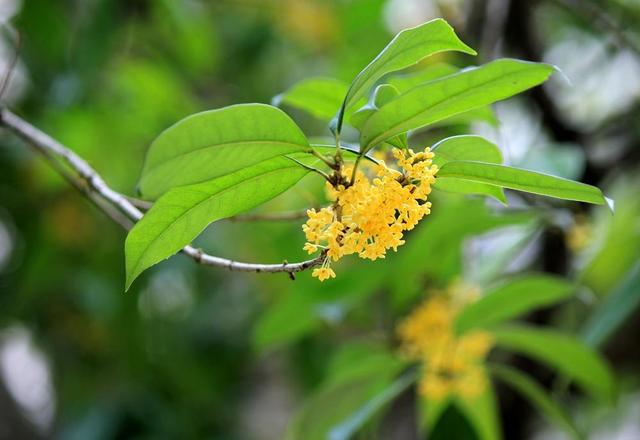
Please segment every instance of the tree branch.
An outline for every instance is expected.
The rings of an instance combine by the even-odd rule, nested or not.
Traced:
[[[134,223],[142,218],[143,212],[137,207],[125,196],[110,188],[99,174],[82,158],[42,131],[22,119],[7,109],[1,109],[0,114],[0,123],[13,133],[28,143],[47,159],[61,175],[93,202],[112,219],[126,228],[119,216],[117,221],[114,214],[123,214]],[[230,270],[247,272],[270,273],[284,272],[290,274],[308,269],[320,265],[325,257],[321,255],[316,258],[296,263],[268,264],[259,264],[240,262],[207,254],[193,246],[187,245],[180,252],[187,255],[199,264],[224,268]],[[69,168],[75,172],[75,176],[67,171],[57,159],[65,163]],[[112,210],[117,207],[117,211]]]

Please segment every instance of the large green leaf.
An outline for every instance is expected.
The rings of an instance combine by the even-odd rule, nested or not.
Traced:
[[[526,375],[515,369],[504,365],[498,365],[496,364],[491,366],[491,371],[497,378],[513,388],[521,394],[535,406],[550,421],[568,433],[572,438],[577,439],[583,438],[571,419],[560,405],[549,397],[548,392]]]
[[[544,307],[565,299],[571,295],[575,289],[573,285],[560,278],[547,275],[534,275],[521,277],[506,283],[491,291],[477,301],[465,307],[455,320],[455,327],[457,332],[462,333],[474,328],[487,328],[527,313],[537,308]]]
[[[340,107],[348,90],[348,84],[337,79],[321,77],[316,77],[303,80],[297,83],[284,92],[278,95],[272,100],[272,104],[278,106],[285,104],[303,110],[320,119],[324,119],[329,120],[334,116]]]
[[[599,355],[576,338],[550,330],[521,326],[511,326],[493,330],[492,333],[495,338],[497,345],[535,359],[547,364],[562,374],[573,380],[596,399],[612,402],[615,395],[614,379],[608,366]]]
[[[454,74],[460,71],[460,68],[446,63],[438,63],[426,67],[416,72],[405,74],[393,75],[386,81],[390,84],[394,86],[402,93],[406,92],[412,88],[437,79]]]
[[[271,199],[292,186],[306,174],[307,170],[285,157],[276,157],[203,183],[174,188],[166,193],[156,201],[152,207],[128,234],[125,245],[126,269],[126,289],[142,271],[174,254],[198,236],[210,223],[254,207]]]
[[[464,160],[481,161],[498,164],[502,163],[502,154],[499,148],[494,144],[479,136],[471,135],[463,135],[446,138],[434,145],[432,149],[435,153],[434,162],[439,168],[448,162]],[[506,205],[507,201],[502,188],[478,182],[473,182],[452,177],[444,177],[438,176],[433,188],[449,192],[486,195],[495,198]]]
[[[539,84],[545,81],[553,71],[553,66],[508,59],[494,61],[480,67],[466,69],[456,74],[439,79],[411,89],[383,107],[368,119],[361,133],[361,148],[365,151],[395,135],[423,127],[455,115],[505,99]]]
[[[579,201],[596,204],[607,204],[611,207],[611,202],[605,198],[601,191],[596,187],[582,183],[537,172],[497,164],[469,161],[447,162],[439,171],[437,177],[444,178],[448,177],[476,183],[483,183],[516,190],[568,200]]]
[[[462,70],[455,66],[444,63],[438,63],[426,67],[419,71],[413,73],[393,76],[388,79],[388,83],[396,87],[400,93],[404,93],[412,88],[443,77],[454,74]],[[497,125],[497,120],[495,115],[490,106],[484,106],[459,114],[455,115],[440,122],[434,125],[447,125],[466,124],[475,121],[483,121],[492,125]]]
[[[413,28],[404,30],[397,34],[372,62],[363,69],[356,77],[350,87],[340,111],[337,124],[337,131],[340,132],[343,118],[345,111],[352,107],[359,99],[366,94],[376,82],[386,74],[404,69],[417,63],[428,56],[444,51],[457,51],[475,55],[477,53],[461,41],[447,22],[441,19],[435,19]]]
[[[194,114],[178,122],[160,134],[152,144],[147,153],[139,187],[142,197],[154,199],[173,187],[203,182],[280,155],[307,150],[309,146],[307,139],[295,123],[281,110],[265,104],[242,104]]]

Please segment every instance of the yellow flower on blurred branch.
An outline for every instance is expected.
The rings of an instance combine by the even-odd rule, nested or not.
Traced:
[[[330,261],[336,261],[346,255],[357,254],[361,258],[373,260],[384,258],[388,249],[397,250],[398,246],[404,244],[403,233],[414,228],[422,218],[430,213],[431,205],[427,200],[438,169],[432,162],[434,154],[427,149],[423,152],[415,153],[411,150],[405,151],[394,149],[393,154],[399,169],[390,168],[382,161],[373,166],[371,178],[359,169],[354,175],[352,167],[342,168],[336,184],[327,183],[327,189],[333,204],[318,211],[308,210],[308,219],[303,228],[307,241],[303,249],[312,254],[320,248],[325,249],[327,258],[322,269],[314,271],[312,275],[318,277],[321,281],[328,278],[326,270]],[[332,278],[335,274],[331,270]]]
[[[585,249],[590,243],[594,235],[593,227],[583,215],[579,215],[575,217],[574,222],[567,231],[566,242],[570,250],[577,253]]]
[[[423,374],[418,389],[425,398],[438,400],[452,394],[465,398],[472,398],[481,394],[488,385],[483,369],[483,364],[487,354],[493,346],[493,338],[488,332],[477,330],[468,332],[460,336],[456,336],[453,326],[456,315],[467,304],[477,298],[478,292],[476,288],[457,282],[452,284],[446,292],[437,292],[414,310],[396,329],[402,342],[402,352],[411,359],[421,361],[423,365]]]

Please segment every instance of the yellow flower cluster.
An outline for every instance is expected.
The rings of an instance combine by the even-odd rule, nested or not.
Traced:
[[[453,323],[456,316],[462,308],[477,296],[477,290],[460,283],[454,283],[447,292],[441,293],[427,300],[398,326],[398,334],[402,342],[402,352],[412,359],[419,360],[423,363],[424,372],[419,385],[419,392],[428,399],[438,400],[452,394],[471,399],[481,394],[487,386],[487,381],[482,364],[488,352],[493,347],[493,339],[490,334],[484,331],[470,331],[460,336],[454,334]]]
[[[384,258],[388,248],[396,251],[398,246],[404,244],[403,233],[414,228],[422,218],[430,213],[431,205],[427,200],[438,169],[432,162],[434,154],[427,149],[423,152],[415,153],[411,150],[406,151],[394,149],[393,154],[399,169],[388,168],[383,161],[373,166],[373,175],[371,179],[364,173],[358,170],[353,181],[346,185],[353,172],[352,168],[346,167],[342,169],[340,183],[333,185],[327,182],[327,189],[333,204],[318,211],[313,209],[308,211],[308,220],[303,226],[307,241],[303,249],[311,254],[323,248],[326,253],[326,258],[321,268],[314,270],[312,274],[322,281],[336,275],[329,266],[331,261],[336,261],[346,255],[355,254],[362,258],[373,260]]]

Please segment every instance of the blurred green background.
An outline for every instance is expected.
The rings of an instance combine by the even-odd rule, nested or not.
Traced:
[[[370,343],[395,348],[394,325],[430,287],[442,287],[459,278],[487,287],[505,275],[537,270],[579,281],[583,287],[572,301],[528,317],[531,321],[581,335],[604,350],[620,381],[621,396],[616,408],[592,407],[573,400],[571,408],[590,429],[591,438],[640,439],[640,353],[638,349],[640,268],[640,4],[635,0],[150,0],[1,0],[0,19],[5,30],[0,41],[0,72],[5,70],[15,50],[15,27],[22,39],[18,63],[4,98],[6,105],[86,158],[116,190],[133,195],[147,146],[160,131],[188,114],[241,102],[266,102],[304,77],[329,76],[350,81],[399,30],[440,16],[450,21],[463,40],[479,51],[479,59],[456,55],[436,59],[463,66],[505,56],[555,63],[563,70],[543,87],[494,107],[500,124],[444,127],[423,134],[415,141],[427,146],[449,134],[476,132],[496,141],[510,164],[599,185],[617,203],[614,217],[606,209],[509,194],[511,210],[481,199],[435,196],[433,212],[409,237],[406,245],[385,261],[360,263],[355,257],[339,263],[338,279],[321,284],[303,272],[294,283],[285,275],[251,275],[201,267],[179,255],[148,271],[124,294],[124,232],[73,190],[35,154],[6,132],[0,136],[0,438],[157,438],[279,439],[299,405],[327,379],[345,347]],[[277,223],[218,221],[196,243],[212,254],[249,261],[272,262],[304,259],[301,221]],[[556,434],[518,396],[499,388],[503,429],[506,438],[554,438]],[[364,438],[415,438],[411,391],[390,408],[377,428],[360,435]],[[290,210],[319,204],[322,184],[313,176],[263,209]],[[328,136],[327,121],[284,107],[309,135]],[[552,387],[552,373],[516,357],[509,360]]]

